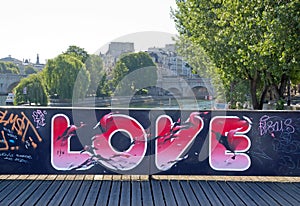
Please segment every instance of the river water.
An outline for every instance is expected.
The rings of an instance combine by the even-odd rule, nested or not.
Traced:
[[[0,95],[0,106],[5,106],[6,105],[5,102],[7,95]]]
[[[185,99],[175,99],[171,98],[169,99],[165,99],[158,101],[142,102],[130,103],[130,108],[158,108],[177,109],[187,109],[206,110],[213,109],[214,107],[214,100],[205,100]],[[128,105],[117,104],[113,104],[113,106],[120,107],[128,107]]]
[[[102,104],[97,106],[95,105],[95,100],[93,99],[90,101],[94,102],[93,104],[84,104],[79,106],[95,107],[94,106],[103,108],[107,107],[128,108],[156,108],[177,109],[191,109],[206,110],[213,109],[215,105],[214,104],[214,100],[206,100],[184,99],[180,99],[168,98],[166,99],[151,101],[142,101],[130,102],[129,105],[125,103],[123,102],[125,101],[117,101],[111,100],[110,102],[109,100],[107,104]],[[5,102],[7,95],[0,95],[0,106],[5,106],[6,104]],[[62,104],[52,105],[57,107],[72,106],[72,102],[70,105],[66,105]]]

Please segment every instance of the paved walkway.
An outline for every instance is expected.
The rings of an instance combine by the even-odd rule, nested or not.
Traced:
[[[135,176],[123,175],[121,176],[101,175],[0,175],[0,205],[77,205],[141,205],[172,205],[227,205],[300,205],[300,178],[296,177],[243,177],[211,176],[151,176],[150,180],[147,176]]]

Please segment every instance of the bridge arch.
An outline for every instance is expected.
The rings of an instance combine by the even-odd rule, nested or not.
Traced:
[[[12,91],[14,87],[18,85],[18,84],[22,78],[26,77],[26,75],[10,74],[0,74],[0,93],[2,94],[6,94]]]
[[[12,92],[15,87],[21,82],[19,81],[15,82],[14,82],[10,84],[7,88],[7,93],[8,93]]]
[[[178,88],[172,87],[167,90],[169,92],[174,96],[182,96],[182,93]]]
[[[209,95],[210,96],[209,92],[207,88],[203,86],[196,86],[192,88],[192,90],[196,98],[202,99],[206,99]]]

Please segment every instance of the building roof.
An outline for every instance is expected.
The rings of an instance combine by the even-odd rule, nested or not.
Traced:
[[[0,61],[9,62],[18,63],[22,63],[22,61],[17,59],[13,58],[9,55],[8,57],[2,58],[1,57]]]

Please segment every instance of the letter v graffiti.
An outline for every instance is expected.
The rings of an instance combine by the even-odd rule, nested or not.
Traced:
[[[188,149],[192,144],[199,133],[203,128],[203,121],[198,112],[192,112],[189,117],[185,122],[181,123],[179,118],[175,123],[168,115],[163,115],[158,118],[156,122],[155,159],[156,167],[160,170],[165,171],[171,168],[175,164],[180,161],[185,159],[189,156],[186,155]]]

